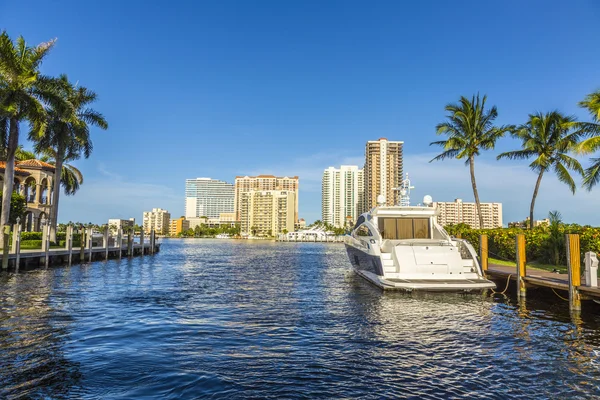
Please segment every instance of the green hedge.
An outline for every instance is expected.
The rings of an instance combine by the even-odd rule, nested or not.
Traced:
[[[42,232],[22,232],[21,235],[21,241],[38,240],[42,241]]]
[[[552,232],[551,228],[545,226],[537,227],[532,230],[517,228],[504,228],[481,230],[472,229],[463,224],[445,226],[445,230],[452,236],[459,236],[469,241],[477,250],[479,246],[479,236],[485,233],[488,237],[488,245],[490,257],[515,261],[516,255],[516,235],[521,233],[525,235],[527,261],[534,261],[547,264],[566,264],[566,256],[564,234],[580,234],[580,240],[581,260],[583,261],[585,252],[592,251],[600,255],[600,229],[588,226],[582,226],[575,224],[561,224],[556,232]]]

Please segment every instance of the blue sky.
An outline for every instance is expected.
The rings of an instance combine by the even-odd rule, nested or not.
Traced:
[[[95,132],[92,158],[75,162],[87,179],[76,197],[62,197],[59,220],[103,222],[112,217],[134,217],[139,221],[143,210],[161,206],[176,216],[184,212],[184,179],[206,176],[233,182],[235,175],[266,173],[300,176],[300,216],[310,221],[320,218],[320,181],[323,168],[344,163],[362,164],[365,142],[382,137],[405,142],[405,168],[415,182],[414,201],[429,193],[438,201],[472,200],[468,169],[460,162],[427,163],[437,149],[428,146],[436,138],[433,127],[444,119],[444,105],[478,92],[488,94],[488,102],[499,107],[499,124],[524,122],[530,112],[557,109],[586,119],[586,114],[575,105],[587,94],[600,87],[600,54],[597,42],[600,3],[594,0],[558,1],[462,1],[444,2],[260,1],[165,2],[151,1],[0,1],[0,29],[6,29],[12,37],[23,35],[32,45],[56,37],[58,43],[41,69],[48,75],[63,73],[100,94],[95,107],[108,118],[110,130]],[[528,213],[535,177],[523,164],[495,161],[496,154],[519,145],[508,137],[498,143],[497,150],[484,155],[475,162],[481,200],[504,202],[504,222],[523,219]],[[543,179],[535,216],[543,219],[550,210],[559,210],[568,221],[600,225],[600,214],[589,211],[599,203],[600,188],[591,193],[580,191],[574,196],[551,175]]]

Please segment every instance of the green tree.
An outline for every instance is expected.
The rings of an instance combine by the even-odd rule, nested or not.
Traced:
[[[559,180],[569,186],[573,194],[576,190],[576,185],[569,171],[574,171],[582,175],[585,174],[579,161],[567,154],[576,149],[583,134],[574,117],[564,115],[557,111],[545,113],[539,112],[535,114],[530,114],[528,122],[516,129],[512,134],[516,138],[521,140],[523,147],[519,150],[501,153],[496,159],[507,158],[513,160],[519,160],[535,158],[528,166],[538,175],[534,190],[530,207],[530,230],[534,225],[534,212],[535,202],[544,173],[551,169],[555,172]]]
[[[594,122],[585,124],[586,130],[593,135],[580,143],[578,150],[579,154],[590,154],[600,149],[600,90],[588,95],[579,105],[588,110]],[[583,185],[587,190],[591,190],[594,186],[600,182],[600,157],[591,159],[591,164],[585,171]]]
[[[17,217],[23,222],[27,205],[24,196],[20,195],[13,191],[10,201],[10,217],[8,223],[12,225],[17,223]],[[0,191],[0,200],[2,199],[2,194]],[[4,204],[0,201],[0,207]]]
[[[60,172],[60,185],[53,185],[53,200],[50,214],[51,236],[50,240],[55,241],[60,191],[60,186],[64,187],[66,195],[73,195],[78,189],[83,180],[82,174],[79,170],[68,164],[63,168],[65,161],[75,160],[83,156],[88,159],[93,148],[90,136],[90,127],[94,126],[104,130],[108,128],[108,124],[102,115],[89,106],[97,100],[97,94],[82,86],[78,87],[70,82],[65,74],[56,79],[59,93],[63,100],[71,104],[74,111],[65,112],[64,108],[51,107],[48,112],[48,124],[46,134],[38,140],[35,146],[36,152],[49,156],[54,162],[56,170]]]
[[[4,133],[0,144],[6,161],[3,189],[3,193],[13,193],[15,154],[19,144],[19,130],[21,122],[26,121],[30,124],[29,138],[35,142],[44,135],[47,123],[46,112],[43,104],[53,104],[58,108],[69,109],[69,105],[56,95],[56,87],[55,80],[40,74],[39,68],[43,60],[54,45],[54,40],[31,47],[27,45],[23,37],[18,37],[14,43],[4,30],[0,35],[0,115],[3,119],[2,126]],[[0,218],[0,226],[4,225],[9,221],[10,199],[5,197]]]
[[[465,161],[470,167],[471,182],[479,218],[480,226],[483,227],[483,217],[476,182],[474,166],[475,157],[479,155],[481,150],[489,150],[494,148],[496,141],[506,133],[512,130],[511,126],[494,127],[494,122],[498,115],[496,106],[492,106],[489,110],[484,109],[487,98],[485,94],[481,100],[478,94],[469,99],[462,95],[458,103],[449,104],[444,108],[448,112],[447,121],[436,125],[436,135],[446,135],[449,139],[430,143],[442,147],[444,151],[429,162],[450,158],[454,158]]]
[[[561,259],[565,252],[565,242],[564,235],[561,229],[562,219],[560,212],[556,211],[551,211],[548,216],[550,222],[548,227],[549,235],[546,243],[547,259],[551,260],[556,265],[561,265]]]

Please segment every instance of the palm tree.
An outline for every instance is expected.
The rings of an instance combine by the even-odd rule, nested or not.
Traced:
[[[588,154],[600,149],[600,90],[595,92],[588,95],[583,101],[579,103],[579,106],[588,109],[595,123],[590,123],[586,124],[589,132],[595,135],[585,140],[580,143],[578,150],[579,154]],[[591,190],[593,186],[594,186],[600,182],[600,157],[591,159],[592,165],[586,169],[584,178],[583,185],[587,190]]]
[[[84,87],[77,87],[70,83],[66,75],[61,75],[57,80],[60,88],[59,92],[63,99],[72,105],[75,113],[67,112],[61,108],[50,108],[48,112],[48,123],[47,134],[36,143],[35,150],[50,157],[55,163],[56,171],[61,171],[60,181],[67,195],[72,195],[79,189],[79,183],[83,181],[81,173],[75,168],[71,166],[63,169],[63,162],[79,159],[82,155],[86,158],[90,157],[93,147],[89,131],[90,126],[95,126],[105,130],[109,127],[103,115],[88,107],[97,99],[96,93]],[[50,215],[50,241],[55,239],[58,217],[58,212],[60,189],[59,185],[53,185],[53,199]]]
[[[448,121],[436,125],[436,135],[444,134],[448,136],[447,140],[433,142],[429,144],[443,147],[444,151],[429,162],[451,158],[465,160],[465,164],[469,165],[472,186],[481,228],[484,226],[475,176],[474,165],[474,158],[479,155],[481,150],[493,149],[497,140],[513,128],[509,126],[493,126],[498,114],[497,109],[494,105],[488,110],[484,109],[487,98],[485,94],[481,100],[478,94],[469,100],[462,95],[458,103],[446,105],[445,109],[448,113],[447,117]]]
[[[6,161],[3,189],[3,193],[12,193],[14,180],[14,170],[15,154],[19,144],[19,122],[26,121],[30,124],[30,130],[29,137],[34,141],[43,136],[46,128],[46,113],[43,103],[54,103],[57,108],[69,109],[67,105],[55,94],[54,80],[40,74],[39,69],[41,63],[54,45],[54,40],[40,44],[34,47],[29,47],[21,35],[14,43],[5,31],[1,31],[0,36],[0,115],[5,120],[2,124],[4,133],[1,144],[5,151]],[[2,203],[2,211],[0,215],[0,227],[9,222],[10,196],[3,196]],[[0,244],[4,238],[0,236]],[[8,135],[5,134],[8,125]]]
[[[566,116],[557,111],[553,112],[530,114],[528,122],[517,128],[512,134],[515,138],[522,140],[522,149],[503,153],[497,156],[497,159],[507,158],[513,160],[520,160],[535,157],[529,166],[538,175],[530,207],[530,229],[533,229],[534,221],[534,208],[536,199],[543,176],[546,171],[553,169],[560,181],[568,185],[571,191],[575,193],[576,185],[568,170],[584,174],[583,168],[576,159],[567,154],[575,150],[583,134],[579,124],[573,116]]]

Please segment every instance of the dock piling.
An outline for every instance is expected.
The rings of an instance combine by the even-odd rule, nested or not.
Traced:
[[[44,258],[45,260],[44,265],[46,269],[49,267],[49,261],[50,239],[50,228],[51,228],[50,224],[48,224],[43,226],[42,233],[43,236],[42,241],[42,246],[44,253]]]
[[[516,260],[518,291],[518,296],[524,298],[526,297],[526,288],[524,279],[526,275],[526,263],[525,240],[525,234],[516,234]]]
[[[152,228],[150,234],[150,254],[154,254],[155,244],[156,237],[155,236],[155,232],[154,228]]]
[[[118,229],[117,238],[118,256],[119,259],[123,258],[122,257],[122,245],[123,233],[123,229],[121,228]]]
[[[488,268],[488,239],[487,235],[483,234],[481,235],[480,236],[480,255],[481,267],[483,271],[484,275],[487,272]]]
[[[90,262],[92,261],[93,249],[93,230],[92,228],[88,228],[87,236],[89,252],[88,261]]]
[[[2,267],[3,270],[7,270],[8,268],[9,254],[9,246],[10,230],[10,226],[8,225],[4,225],[3,230],[3,240],[4,238],[3,245]]]
[[[105,260],[108,260],[109,252],[109,231],[108,227],[107,227],[104,233],[103,239],[103,243],[105,251]]]
[[[579,234],[566,234],[566,242],[568,266],[569,288],[569,303],[571,311],[581,311],[581,297],[579,291],[579,286],[581,286],[580,255],[580,249]]]
[[[15,226],[15,230],[13,233],[13,240],[16,240],[15,245],[15,271],[18,272],[20,264],[20,248],[21,234],[22,228],[20,223],[19,222],[20,218],[17,218],[17,223]]]
[[[133,237],[131,231],[128,232],[127,243],[127,256],[130,257],[133,255]]]
[[[141,255],[144,255],[144,231],[143,228],[140,232],[140,241],[141,251]]]
[[[79,259],[80,263],[83,263],[85,259],[85,255],[86,237],[86,233],[83,225],[81,225],[81,234],[80,253],[80,257]]]
[[[68,254],[68,265],[71,266],[72,264],[72,258],[73,238],[73,225],[69,225],[67,226],[66,239],[66,243]]]

